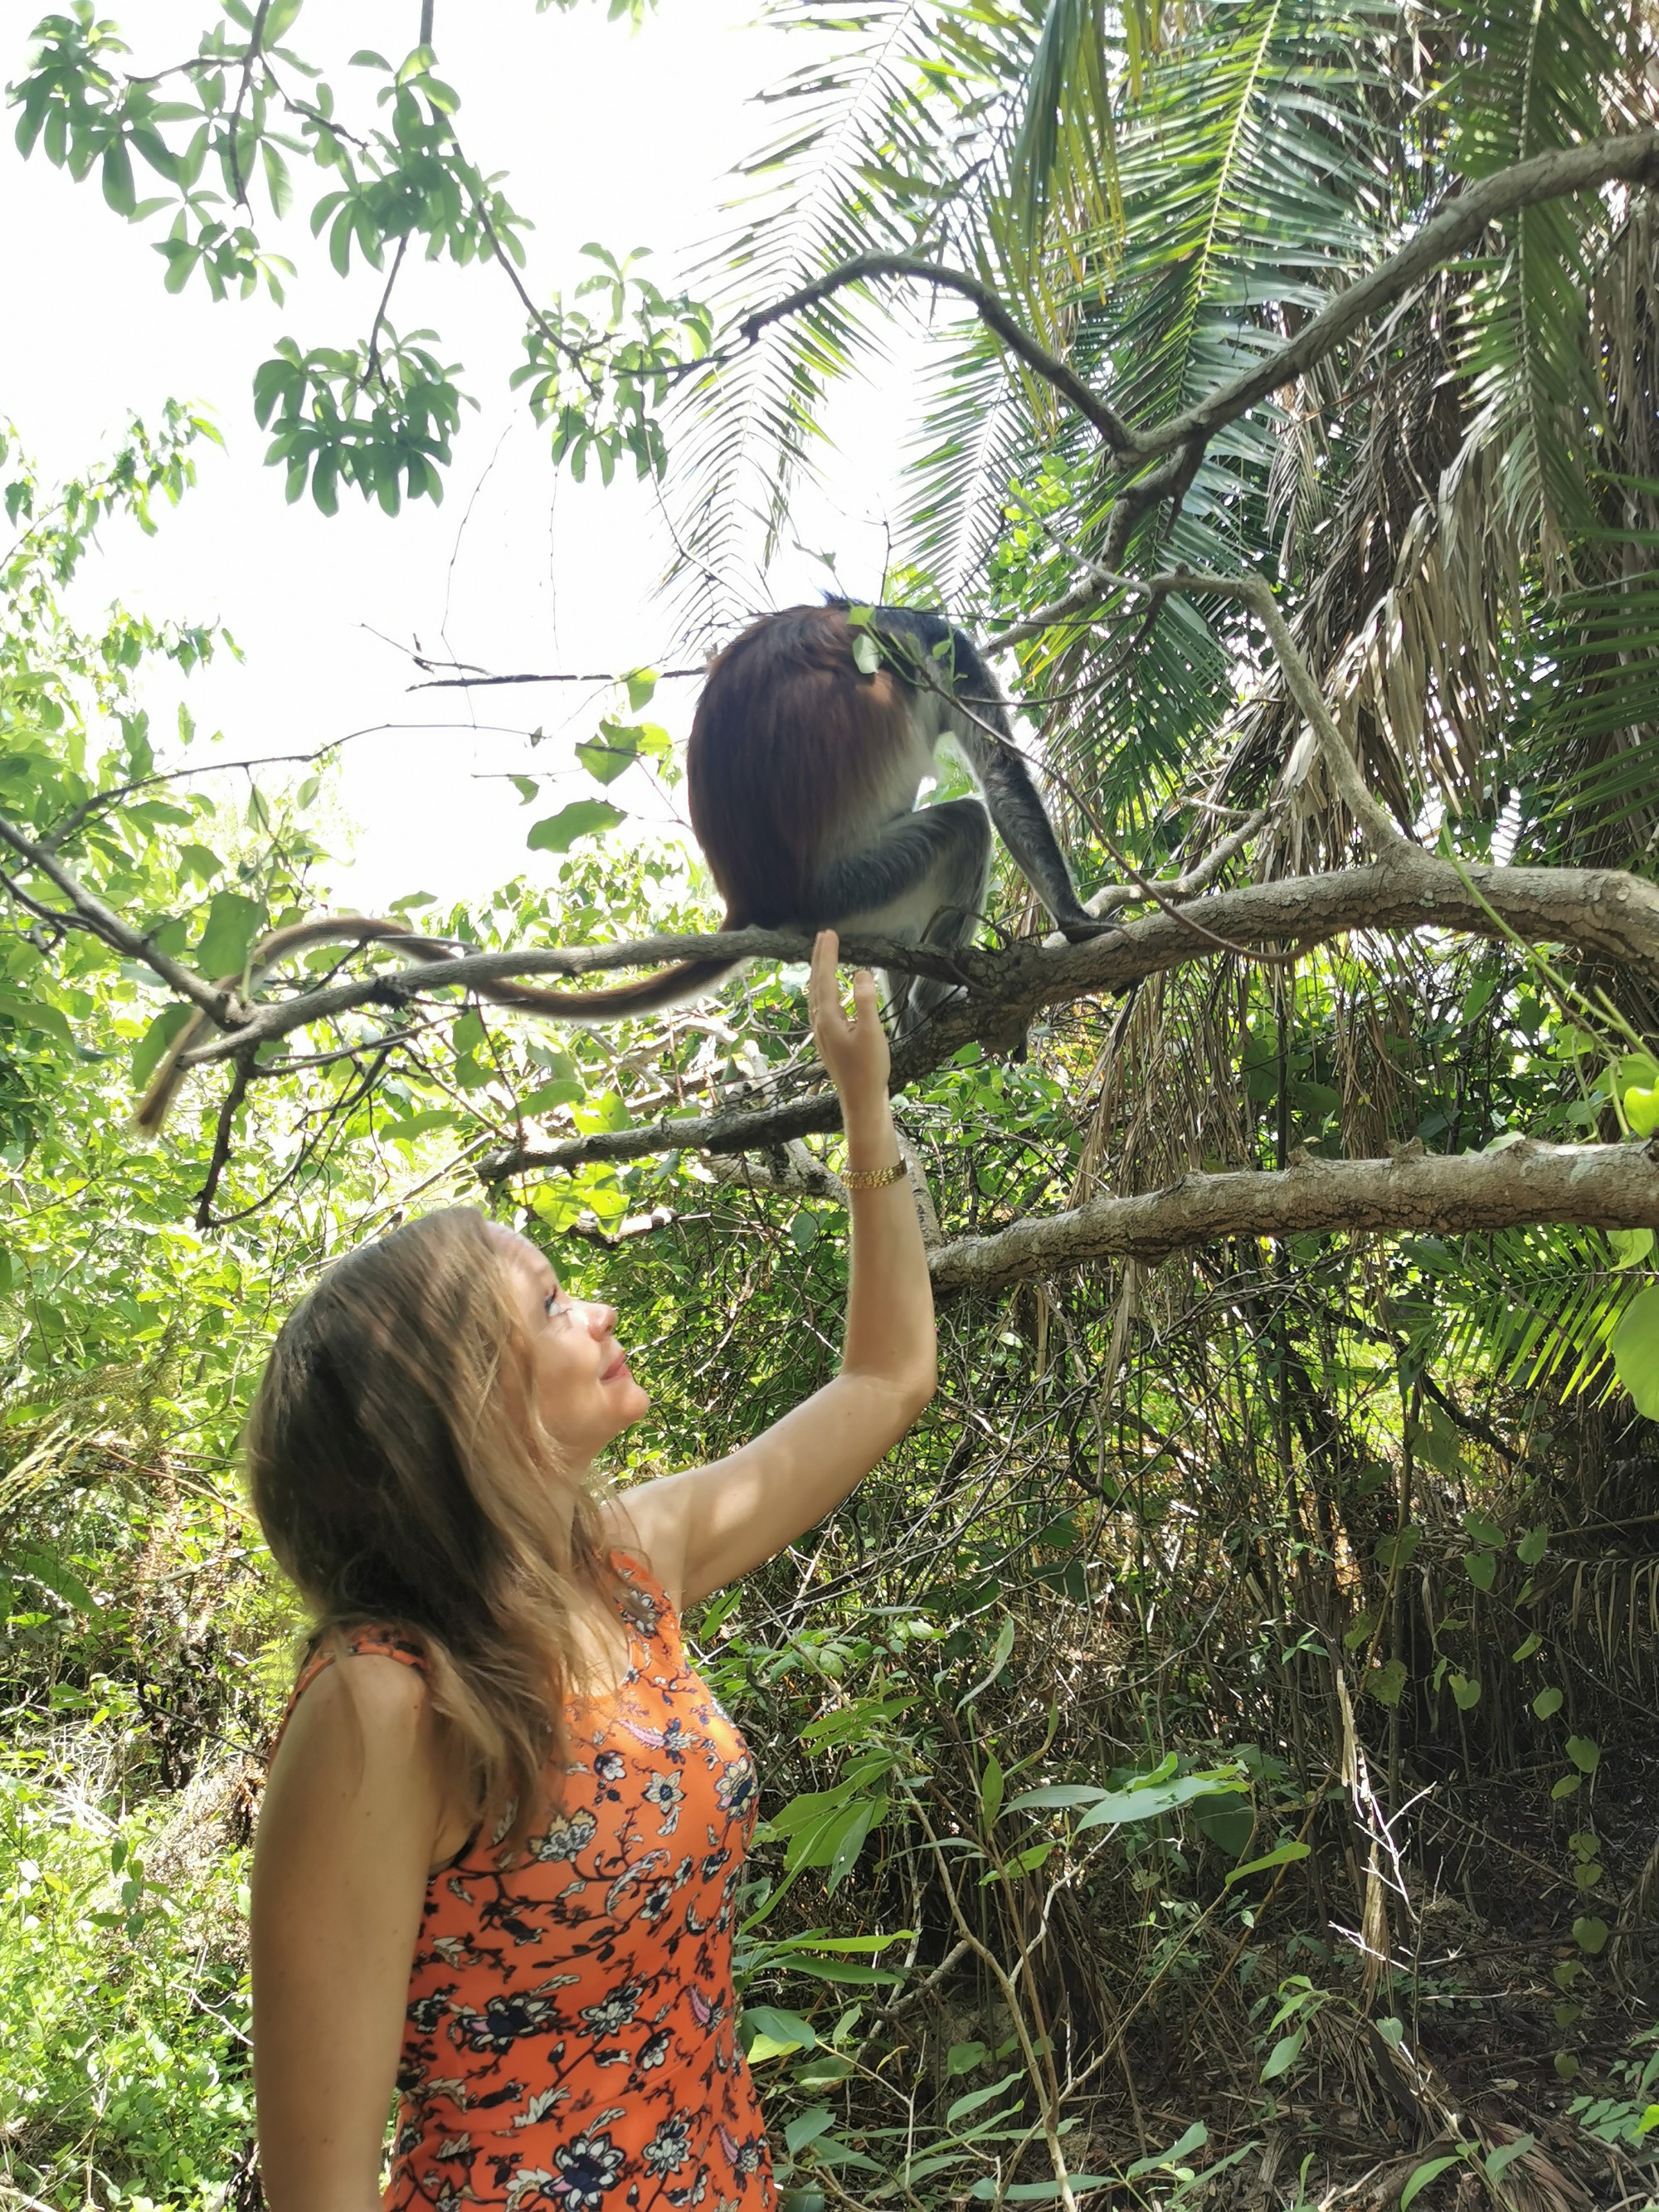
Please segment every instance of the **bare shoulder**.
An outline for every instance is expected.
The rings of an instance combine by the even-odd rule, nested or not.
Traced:
[[[325,1757],[345,1747],[377,1763],[379,1757],[406,1758],[428,1736],[431,1723],[431,1698],[426,1678],[420,1669],[380,1653],[364,1652],[336,1658],[313,1678],[295,1705],[277,1755],[278,1761]]]

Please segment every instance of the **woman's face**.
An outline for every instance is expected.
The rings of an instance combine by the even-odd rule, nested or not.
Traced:
[[[647,1410],[648,1395],[635,1379],[615,1336],[616,1310],[573,1297],[561,1285],[545,1257],[526,1239],[498,1230],[507,1238],[511,1285],[532,1355],[538,1413],[544,1428],[574,1465],[585,1465]]]

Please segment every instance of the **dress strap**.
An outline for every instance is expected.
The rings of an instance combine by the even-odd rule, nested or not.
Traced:
[[[425,1650],[405,1632],[386,1624],[369,1624],[346,1632],[343,1639],[348,1656],[386,1656],[424,1674],[430,1672]],[[327,1636],[317,1642],[307,1655],[286,1705],[270,1755],[273,1759],[301,1696],[337,1656],[336,1638]]]

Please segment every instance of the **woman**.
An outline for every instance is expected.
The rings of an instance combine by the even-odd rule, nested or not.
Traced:
[[[759,2212],[776,2201],[755,2088],[733,2041],[733,1898],[757,1796],[743,1741],[685,1660],[678,1613],[776,1554],[840,1502],[908,1427],[935,1388],[929,1275],[886,1097],[888,1053],[871,976],[857,975],[850,1020],[836,993],[835,934],[814,945],[809,993],[816,1041],[842,1100],[848,1145],[853,1252],[842,1368],[827,1387],[725,1461],[608,1494],[592,1478],[594,1458],[647,1409],[606,1308],[573,1298],[532,1246],[462,1208],[420,1219],[339,1261],[283,1328],[261,1385],[248,1437],[253,1494],[271,1548],[312,1607],[317,1633],[272,1764],[258,1834],[252,1894],[254,2052],[263,2176],[272,2212],[368,2212],[378,2198],[389,2100],[400,2092],[386,2205],[569,2212]]]

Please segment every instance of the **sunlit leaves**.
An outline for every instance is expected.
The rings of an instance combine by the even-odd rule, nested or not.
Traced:
[[[264,284],[279,302],[295,264],[264,242],[265,220],[280,226],[295,208],[296,160],[324,173],[307,219],[340,277],[361,262],[388,276],[368,333],[356,343],[306,348],[286,337],[255,377],[256,418],[276,430],[266,459],[286,471],[290,500],[307,489],[324,513],[337,512],[340,485],[353,484],[393,514],[404,498],[440,497],[462,398],[426,330],[399,340],[386,316],[408,247],[459,266],[487,264],[514,284],[529,316],[525,368],[537,419],[553,422],[553,454],[580,477],[595,459],[606,481],[624,453],[641,474],[661,474],[667,458],[659,417],[674,379],[709,349],[708,314],[686,295],[669,297],[600,246],[586,248],[601,270],[577,287],[577,300],[603,293],[602,310],[531,307],[514,272],[524,265],[526,219],[456,136],[459,93],[437,74],[432,49],[418,46],[398,64],[365,48],[350,64],[376,81],[368,118],[304,59],[279,45],[288,5],[251,13],[238,3],[203,33],[196,55],[153,77],[126,76],[118,29],[82,6],[38,25],[33,65],[14,88],[18,143],[84,179],[96,170],[108,206],[132,223],[167,215],[167,234],[155,242],[171,293],[201,277],[216,300]],[[140,199],[135,162],[165,189]]]

